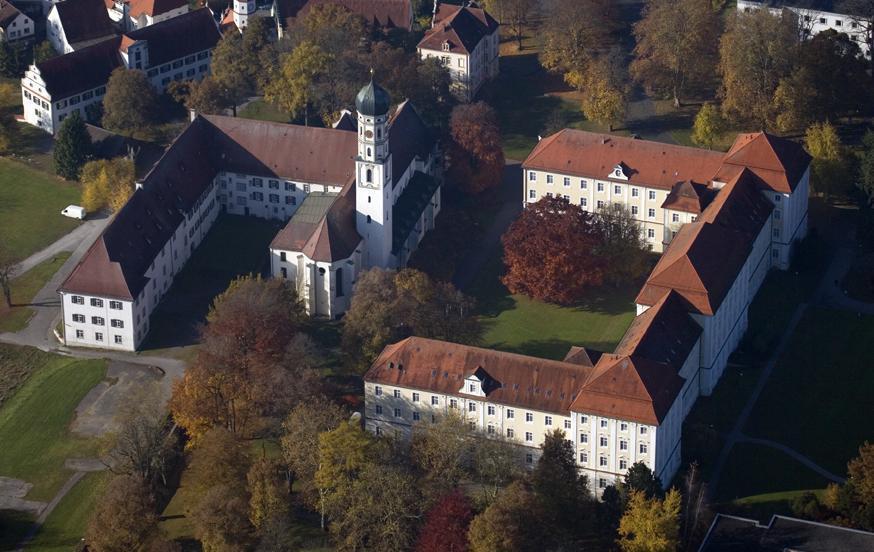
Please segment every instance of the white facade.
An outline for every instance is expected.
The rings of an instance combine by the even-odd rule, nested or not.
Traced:
[[[499,33],[496,29],[492,34],[486,36],[477,44],[472,53],[455,53],[450,51],[448,43],[440,50],[419,47],[418,52],[422,59],[436,57],[446,66],[450,74],[453,93],[460,99],[464,101],[472,101],[483,84],[493,78],[497,77],[499,69]]]
[[[830,29],[840,33],[844,33],[857,43],[864,56],[871,57],[871,37],[867,29],[871,29],[872,24],[859,17],[845,14],[841,14],[794,6],[786,6],[785,8],[797,15],[800,28],[808,37]],[[762,2],[747,0],[737,0],[737,11],[747,13],[763,8]],[[784,7],[770,7],[772,13],[779,14]]]
[[[390,260],[392,244],[392,231],[391,210],[404,186],[398,186],[397,195],[392,185],[391,162],[391,153],[388,140],[388,113],[369,116],[358,113],[358,154],[356,160],[356,228],[364,240],[363,263],[365,268],[378,267],[390,267]]]
[[[125,1],[116,0],[111,7],[107,10],[110,18],[113,22],[117,23],[123,32],[138,29],[188,13],[190,7],[186,4],[181,6],[156,15],[149,14],[145,12],[133,15],[130,12],[130,6],[129,2]]]
[[[58,54],[66,54],[86,47],[108,38],[111,34],[106,35],[92,39],[74,43],[69,41],[65,33],[58,9],[53,2],[47,17],[46,28],[46,38],[52,45]]]
[[[253,17],[257,10],[255,0],[233,0],[233,20],[236,26],[241,32],[247,26],[249,18]]]

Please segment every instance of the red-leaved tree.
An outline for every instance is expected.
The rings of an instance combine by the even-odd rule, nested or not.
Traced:
[[[472,194],[478,194],[488,189],[499,185],[505,161],[501,143],[500,128],[495,110],[483,101],[472,104],[465,104],[455,107],[452,112],[450,122],[450,132],[452,140],[450,148],[450,176],[461,189]]]
[[[603,260],[594,253],[596,249],[602,242],[602,236],[593,221],[593,216],[561,197],[546,197],[527,207],[502,237],[504,249],[504,262],[508,270],[501,280],[511,292],[524,294],[540,300],[567,305],[579,300],[587,288],[603,283]]]
[[[422,528],[416,546],[416,552],[465,552],[469,549],[467,535],[469,525],[473,518],[473,513],[469,499],[458,489],[442,497],[426,514],[425,524]]]

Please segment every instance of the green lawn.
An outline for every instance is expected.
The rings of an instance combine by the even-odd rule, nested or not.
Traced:
[[[736,515],[750,519],[756,519],[762,522],[767,522],[774,515],[780,515],[795,516],[791,506],[794,500],[807,492],[812,492],[822,499],[825,489],[807,489],[809,490],[786,491],[754,495],[741,498],[728,502],[719,504],[719,512]]]
[[[79,221],[60,215],[60,211],[68,205],[80,203],[80,192],[79,187],[28,167],[21,163],[0,157],[0,236],[14,258],[22,259],[50,244],[77,226]]]
[[[12,282],[12,296],[13,308],[7,308],[4,302],[0,302],[0,332],[16,332],[26,327],[27,323],[33,314],[33,309],[28,307],[36,295],[55,274],[69,257],[70,252],[63,252],[41,263],[25,273],[16,277]]]
[[[91,513],[97,501],[111,478],[111,474],[107,472],[97,472],[88,474],[80,480],[60,502],[49,516],[27,548],[28,552],[67,552],[74,549],[84,535]]]
[[[593,290],[590,297],[573,307],[564,307],[537,301],[521,295],[512,295],[498,280],[503,267],[500,257],[494,256],[482,269],[471,290],[477,301],[477,307],[486,330],[481,346],[545,358],[562,359],[572,345],[589,347],[602,351],[612,351],[633,319],[635,312],[634,298],[638,288],[634,286],[619,289],[604,287]]]
[[[243,118],[284,123],[288,123],[290,120],[289,115],[264,100],[255,100],[244,107],[238,110],[237,116]]]
[[[71,473],[63,467],[66,458],[93,456],[97,451],[97,443],[93,440],[74,436],[68,432],[68,427],[73,418],[75,408],[88,391],[104,378],[107,364],[102,360],[81,361],[56,355],[29,356],[29,349],[6,349],[7,354],[0,358],[4,363],[33,362],[34,367],[29,378],[0,408],[0,474],[29,481],[33,486],[26,498],[44,501],[50,500]],[[0,365],[0,374],[6,371]]]
[[[846,474],[846,463],[858,453],[858,448],[865,440],[874,441],[874,431],[864,413],[872,405],[871,392],[874,387],[874,372],[871,368],[871,345],[874,341],[874,317],[823,308],[812,307],[807,310],[755,407],[745,431],[748,435],[775,440],[805,455],[835,474]]]

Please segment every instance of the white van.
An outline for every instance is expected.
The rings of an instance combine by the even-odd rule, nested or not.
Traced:
[[[84,208],[80,206],[74,205],[69,205],[61,211],[61,214],[68,217],[77,219],[81,220],[85,218],[86,212]]]

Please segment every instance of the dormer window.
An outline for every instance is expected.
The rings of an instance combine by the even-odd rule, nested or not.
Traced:
[[[627,180],[629,179],[625,172],[622,164],[617,164],[610,173],[609,177],[614,179]]]
[[[444,41],[444,42],[442,45],[442,47],[443,51],[448,52],[450,49],[450,45],[448,41]]]

